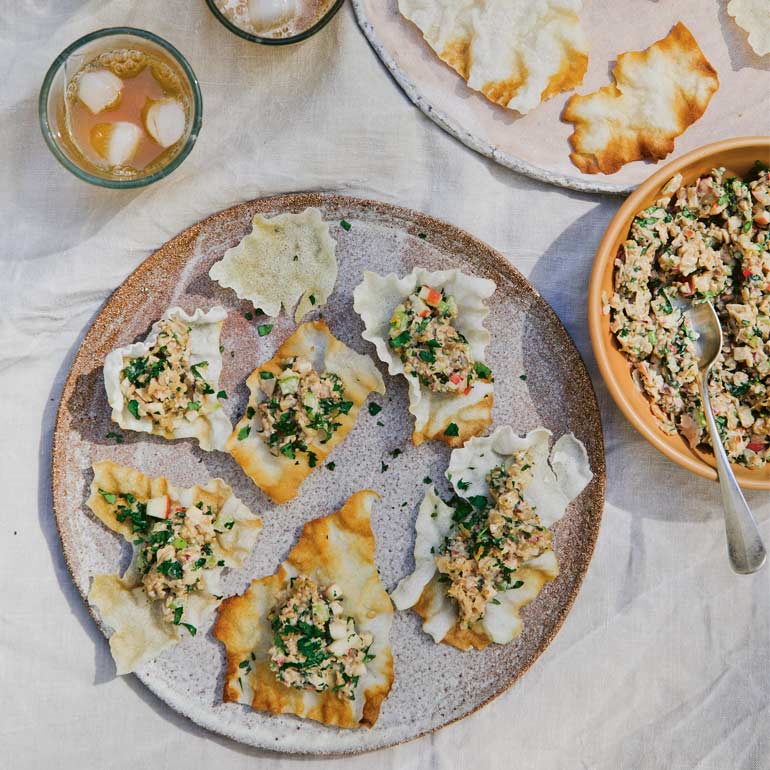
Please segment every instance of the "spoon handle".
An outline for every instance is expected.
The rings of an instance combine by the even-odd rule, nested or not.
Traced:
[[[723,503],[729,557],[732,569],[738,574],[750,574],[760,569],[766,561],[766,551],[759,533],[756,522],[746,502],[730,465],[721,440],[711,407],[708,391],[708,380],[709,374],[708,370],[700,373],[699,381],[704,411],[715,455],[718,475]]]

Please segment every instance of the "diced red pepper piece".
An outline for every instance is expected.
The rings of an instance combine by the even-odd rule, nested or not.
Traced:
[[[750,442],[747,446],[748,449],[755,452],[759,452],[764,450],[764,444],[760,442]]]
[[[441,300],[441,292],[428,286],[422,286],[418,296],[431,307],[436,307]]]

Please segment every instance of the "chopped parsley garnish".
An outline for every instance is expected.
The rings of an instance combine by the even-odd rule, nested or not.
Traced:
[[[459,429],[456,423],[451,422],[444,431],[444,435],[448,436],[453,437],[459,436]]]
[[[188,410],[199,411],[201,408],[201,403],[194,401],[189,401],[187,407]]]
[[[351,229],[351,225],[347,220],[343,219],[340,221],[340,225],[345,231],[349,231]]]
[[[254,316],[253,315],[251,312],[246,312],[244,315],[245,318],[250,321],[252,320]]]
[[[258,335],[261,337],[267,336],[271,332],[273,328],[273,324],[262,324],[257,327]]]
[[[336,466],[336,464],[334,461],[330,461],[330,462],[326,464],[326,468],[331,471],[335,470]]]
[[[240,429],[237,435],[237,440],[241,441],[245,439],[250,435],[251,427],[247,425]]]
[[[108,504],[113,505],[117,502],[117,495],[114,493],[107,492],[99,487],[98,492],[105,500]]]
[[[219,390],[216,395],[217,399],[225,400],[229,399],[225,390]]]
[[[374,402],[370,402],[368,405],[368,411],[371,416],[375,416],[382,411],[382,406]]]
[[[274,379],[275,375],[271,372],[267,371],[260,371],[260,377],[263,381],[264,380]]]
[[[314,295],[312,294],[310,294],[308,298],[310,302],[310,303],[313,307],[316,303],[316,299]]]
[[[140,417],[138,409],[139,405],[137,400],[132,399],[128,401],[127,406],[128,410],[136,419],[140,419]]]
[[[432,482],[432,481],[431,477],[427,476],[426,475],[423,479],[423,483],[426,484],[431,484]]]
[[[121,434],[114,431],[111,431],[106,434],[106,438],[115,440],[118,445],[124,442],[124,438]]]
[[[519,379],[523,381],[527,381],[527,375],[525,374],[523,374],[519,376]]]
[[[482,379],[487,379],[491,378],[492,372],[490,368],[481,362],[474,362],[474,368],[477,375]]]

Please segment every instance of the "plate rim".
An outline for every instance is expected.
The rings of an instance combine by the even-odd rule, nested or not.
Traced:
[[[410,80],[397,64],[378,36],[363,7],[364,0],[351,0],[357,23],[371,47],[391,76],[415,106],[427,117],[445,131],[471,149],[506,168],[541,182],[584,193],[625,196],[633,192],[639,186],[588,180],[580,177],[548,171],[517,156],[500,150],[493,145],[475,136],[456,121],[437,108],[419,92],[417,85]]]
[[[300,747],[284,747],[286,740],[275,746],[263,740],[250,740],[239,731],[227,729],[209,710],[201,711],[186,708],[177,693],[140,672],[132,672],[151,693],[171,709],[189,719],[198,726],[243,745],[291,756],[346,757],[382,750],[413,741],[436,732],[474,714],[511,688],[543,654],[561,629],[574,604],[594,555],[606,503],[606,459],[601,412],[592,381],[584,360],[572,337],[553,308],[530,281],[500,252],[460,227],[432,215],[372,198],[362,198],[330,191],[283,193],[244,201],[212,213],[187,227],[152,251],[108,296],[91,320],[71,361],[59,398],[51,445],[51,502],[58,535],[68,573],[89,614],[105,638],[109,638],[106,628],[78,584],[63,513],[59,505],[59,489],[66,471],[64,462],[67,440],[65,435],[66,407],[79,374],[77,366],[104,324],[106,311],[115,299],[145,272],[157,269],[167,254],[186,242],[195,242],[204,226],[216,218],[235,218],[244,209],[285,207],[318,206],[328,203],[362,209],[374,208],[416,226],[433,228],[457,241],[472,244],[483,251],[496,270],[527,291],[573,348],[579,364],[575,372],[595,416],[595,449],[588,452],[593,476],[588,488],[593,487],[596,501],[585,524],[586,545],[574,574],[574,581],[548,632],[543,636],[534,653],[525,665],[476,706],[466,712],[411,736],[378,744],[341,750],[310,750]]]

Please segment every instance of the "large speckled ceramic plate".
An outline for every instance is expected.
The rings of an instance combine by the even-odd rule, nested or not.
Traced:
[[[410,99],[434,122],[473,149],[514,170],[543,181],[582,191],[628,194],[655,170],[656,165],[641,161],[629,163],[613,175],[582,174],[570,161],[568,139],[573,127],[560,121],[561,111],[572,92],[560,94],[524,116],[493,104],[466,86],[463,80],[437,57],[423,39],[419,29],[398,13],[398,0],[352,0],[360,26],[375,51]],[[667,34],[677,21],[684,21],[717,71],[721,84],[703,117],[676,140],[675,151],[660,165],[702,145],[728,137],[770,133],[770,89],[769,84],[770,56],[758,57],[749,46],[746,34],[725,11],[727,0],[679,0],[670,3],[653,0],[584,0],[583,23],[591,44],[588,72],[577,93],[586,94],[611,82],[608,75],[619,53],[644,49]]]
[[[362,323],[352,310],[352,292],[364,269],[405,273],[417,264],[432,269],[459,267],[497,281],[487,325],[493,336],[487,358],[496,376],[494,419],[524,432],[543,423],[557,434],[572,430],[587,446],[595,478],[555,529],[555,547],[562,573],[525,612],[525,631],[515,643],[468,654],[434,643],[420,630],[419,619],[413,612],[397,613],[392,633],[396,681],[374,728],[344,731],[288,716],[273,716],[221,701],[224,652],[206,628],[137,671],[137,676],[164,701],[199,724],[243,743],[289,752],[346,753],[369,750],[409,740],[469,714],[513,683],[536,659],[558,630],[576,595],[593,550],[604,502],[605,472],[600,418],[591,384],[576,348],[551,308],[504,258],[468,234],[430,217],[381,203],[332,195],[298,194],[259,200],[223,211],[188,229],[148,258],[111,296],[86,336],[65,385],[56,424],[53,464],[53,500],[65,555],[77,588],[85,598],[93,575],[125,567],[129,548],[85,508],[93,461],[110,458],[152,475],[164,475],[183,487],[215,475],[224,478],[246,504],[263,517],[264,529],[244,569],[228,572],[224,593],[242,592],[253,578],[273,573],[285,558],[305,521],[335,511],[353,491],[370,487],[382,495],[373,512],[378,568],[389,591],[412,567],[413,527],[426,476],[442,481],[450,449],[433,441],[416,448],[410,445],[411,426],[405,382],[390,378],[381,364],[388,394],[374,399],[384,407],[376,417],[364,409],[354,430],[333,454],[336,470],[321,468],[310,476],[297,499],[281,507],[268,501],[227,454],[202,452],[193,441],[171,441],[129,432],[120,446],[105,437],[113,428],[102,382],[102,363],[109,350],[143,337],[165,308],[176,303],[188,311],[221,303],[230,311],[223,327],[225,408],[234,421],[247,401],[246,375],[268,358],[296,326],[282,316],[268,336],[259,337],[257,327],[264,319],[245,317],[252,308],[207,278],[210,265],[249,231],[251,217],[319,206],[338,243],[339,273],[336,288],[323,312],[332,332],[357,351],[373,354],[373,348],[361,338]],[[353,225],[348,232],[338,225],[343,218]]]

